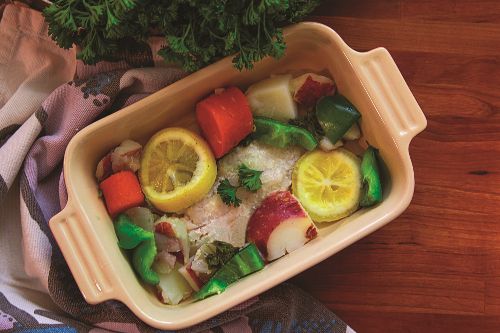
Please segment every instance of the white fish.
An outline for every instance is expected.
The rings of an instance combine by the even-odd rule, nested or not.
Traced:
[[[202,200],[186,210],[186,215],[193,223],[193,228],[189,234],[191,242],[197,247],[205,242],[216,240],[227,242],[237,247],[244,246],[248,220],[264,198],[270,193],[279,190],[287,190],[291,185],[291,175],[296,162],[304,152],[300,147],[294,147],[286,149],[278,148],[256,142],[252,142],[248,147],[238,147],[218,162],[218,178],[208,195]],[[263,171],[261,175],[262,188],[254,193],[242,188],[238,189],[237,195],[242,201],[239,207],[228,206],[222,201],[216,191],[221,179],[226,178],[234,185],[238,184],[238,168],[242,163],[252,169]]]

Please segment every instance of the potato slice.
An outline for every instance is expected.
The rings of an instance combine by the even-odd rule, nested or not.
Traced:
[[[253,115],[271,118],[282,121],[286,121],[297,117],[297,106],[292,97],[290,89],[291,75],[279,75],[263,80],[249,87],[246,93]]]

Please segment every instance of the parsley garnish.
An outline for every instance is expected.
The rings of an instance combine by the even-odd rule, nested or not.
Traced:
[[[226,205],[231,206],[238,207],[242,201],[237,197],[237,190],[239,187],[243,187],[250,191],[255,192],[262,187],[262,183],[260,177],[263,171],[254,170],[249,168],[244,164],[241,164],[238,168],[239,186],[233,186],[226,177],[222,180],[217,188],[217,192],[221,198],[221,199]]]
[[[260,177],[263,171],[254,170],[249,168],[244,164],[240,164],[238,171],[239,179],[240,186],[242,186],[248,190],[254,192],[258,190],[262,187],[262,183]]]
[[[160,35],[165,37],[165,45],[157,52],[167,62],[180,64],[187,71],[194,71],[226,56],[237,54],[233,59],[234,66],[239,69],[251,69],[254,63],[267,56],[279,58],[284,54],[286,47],[281,28],[288,24],[297,22],[306,16],[319,4],[321,0],[289,0],[285,1],[271,0],[172,0],[166,1],[148,0],[53,0],[51,5],[44,10],[45,19],[49,26],[49,34],[60,47],[68,49],[74,44],[79,46],[77,57],[88,64],[94,64],[101,60],[124,60],[128,62],[147,57],[149,50],[147,39],[152,35]]]
[[[289,120],[289,124],[303,128],[307,130],[313,134],[317,141],[320,141],[325,135],[324,131],[321,126],[316,116],[315,112],[310,111],[305,115],[296,119]]]
[[[237,207],[241,204],[241,200],[237,197],[236,192],[238,188],[239,187],[231,185],[228,179],[223,179],[217,188],[217,192],[221,198],[224,203],[229,206],[233,205],[231,206]]]
[[[207,251],[211,251],[206,255],[205,259],[208,265],[209,269],[216,270],[223,266],[227,262],[238,252],[237,248],[228,243],[220,241],[214,241],[214,242],[206,245]]]

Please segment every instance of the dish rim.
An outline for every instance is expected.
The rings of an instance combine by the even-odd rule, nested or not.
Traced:
[[[396,145],[399,159],[403,162],[405,183],[400,185],[399,192],[404,194],[399,201],[399,205],[382,215],[376,217],[375,210],[365,213],[373,216],[373,222],[342,240],[314,254],[306,263],[282,270],[279,274],[272,279],[267,279],[252,286],[248,284],[249,279],[244,279],[238,282],[240,286],[238,295],[221,302],[226,294],[211,297],[213,305],[214,299],[219,300],[219,306],[197,312],[196,316],[167,321],[156,318],[142,308],[138,307],[131,296],[120,282],[120,278],[116,277],[118,284],[111,293],[99,298],[85,292],[80,283],[78,285],[84,296],[89,303],[97,303],[111,298],[120,300],[130,308],[141,320],[154,327],[162,329],[180,329],[197,324],[263,292],[322,261],[363,237],[380,228],[400,215],[408,206],[413,195],[414,185],[414,174],[408,150],[409,143],[413,137],[425,128],[426,124],[425,117],[420,117],[415,125],[404,133],[393,130],[390,134]],[[174,91],[185,84],[186,80],[196,81],[198,77],[214,72],[225,66],[232,66],[230,56],[180,80],[148,97],[94,123],[81,130],[72,139],[67,148],[64,160],[65,181],[70,177],[71,171],[66,172],[82,140],[97,129],[113,123],[129,114],[138,112],[147,105],[152,96]],[[285,29],[284,34],[285,38],[300,29],[312,29],[334,40],[343,51],[362,86],[378,113],[380,107],[370,93],[365,77],[358,70],[355,65],[362,57],[373,56],[380,54],[388,55],[387,50],[380,48],[364,53],[360,53],[353,50],[330,28],[319,23],[303,22]],[[73,186],[68,186],[68,203],[61,213],[51,219],[50,226],[59,244],[61,232],[57,226],[61,219],[71,220],[69,216],[80,218],[84,215]],[[78,270],[75,263],[71,264],[67,257],[68,247],[60,244],[62,251],[75,278],[79,282],[75,275]],[[303,257],[306,249],[300,249],[293,253],[286,256],[290,257],[296,257],[299,250]],[[415,100],[416,111],[422,112]]]

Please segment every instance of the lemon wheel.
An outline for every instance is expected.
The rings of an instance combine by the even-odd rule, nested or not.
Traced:
[[[199,135],[186,129],[173,127],[162,130],[155,134],[144,147],[139,174],[141,185],[146,198],[158,209],[167,212],[179,212],[200,200],[209,192],[215,181],[217,172],[215,159],[208,145]]]
[[[348,151],[343,149],[339,149],[327,152],[318,149],[302,156],[296,164],[292,176],[292,190],[308,213],[315,222],[326,222],[335,221],[347,216],[354,212],[358,208],[361,189],[361,180],[360,161],[355,155]]]

